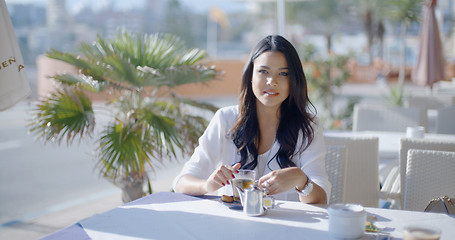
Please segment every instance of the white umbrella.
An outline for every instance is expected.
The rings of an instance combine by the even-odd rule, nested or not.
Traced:
[[[0,111],[5,110],[15,105],[16,103],[30,95],[31,91],[25,72],[24,62],[17,42],[7,8],[4,0],[0,0]]]
[[[443,55],[439,29],[434,10],[437,0],[428,0],[424,6],[424,19],[422,23],[419,39],[419,52],[416,66],[415,67],[412,72],[412,81],[416,84],[422,86],[430,86],[431,89],[434,83],[444,78],[444,59]]]

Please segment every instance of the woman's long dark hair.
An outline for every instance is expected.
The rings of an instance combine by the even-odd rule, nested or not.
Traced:
[[[281,36],[277,35],[270,35],[261,40],[251,52],[249,60],[246,64],[243,73],[240,96],[239,115],[234,126],[230,131],[232,135],[234,144],[236,145],[241,155],[241,169],[253,169],[257,166],[258,154],[258,149],[260,138],[260,132],[256,108],[256,98],[252,89],[252,79],[254,63],[255,59],[264,52],[271,51],[282,52],[287,60],[290,85],[288,98],[283,101],[280,108],[280,121],[277,131],[276,138],[280,145],[280,148],[275,156],[280,168],[284,168],[296,166],[291,160],[295,153],[299,132],[303,133],[303,142],[306,143],[301,145],[299,152],[303,152],[311,143],[313,139],[314,133],[311,123],[315,119],[311,113],[310,108],[315,109],[308,97],[307,84],[300,59],[297,52],[291,43]],[[253,161],[248,163],[248,152],[253,157]],[[268,159],[269,163],[272,159]]]

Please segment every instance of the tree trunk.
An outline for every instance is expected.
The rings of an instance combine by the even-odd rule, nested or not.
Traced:
[[[332,48],[332,43],[331,34],[329,33],[326,34],[327,48],[327,52],[330,53]]]
[[[122,201],[125,203],[135,200],[144,196],[144,192],[143,187],[144,179],[142,178],[124,177],[116,184],[120,187],[122,191]]]
[[[400,68],[398,82],[399,90],[402,91],[403,89],[405,78],[406,71],[405,73],[406,67],[406,22],[404,21],[402,21],[401,26],[401,36],[400,55],[401,55]]]
[[[382,19],[380,20],[377,27],[377,34],[379,42],[379,49],[378,54],[379,58],[383,59],[383,43],[385,30]]]
[[[367,44],[369,60],[369,63],[372,63],[373,59],[372,47],[373,43],[374,34],[373,25],[373,15],[372,10],[367,10],[364,16],[363,17],[364,29],[367,35]]]

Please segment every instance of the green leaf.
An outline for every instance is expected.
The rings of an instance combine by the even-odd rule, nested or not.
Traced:
[[[61,143],[61,141],[66,139],[67,144],[71,144],[77,137],[81,138],[86,134],[91,136],[95,124],[94,113],[89,99],[82,91],[71,88],[64,88],[64,89],[53,94],[47,99],[40,102],[32,114],[34,116],[29,125],[31,128],[31,132],[37,134],[38,138],[42,139],[46,142],[51,141]]]
[[[91,92],[100,92],[104,90],[106,85],[83,75],[78,75],[62,74],[60,75],[56,75],[52,77],[52,78],[57,80],[62,83],[70,85],[74,85],[79,86]]]

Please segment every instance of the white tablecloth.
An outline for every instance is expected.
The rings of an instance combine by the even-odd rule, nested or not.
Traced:
[[[328,231],[328,214],[325,208],[298,202],[277,201],[278,206],[274,209],[269,210],[265,216],[255,217],[248,217],[240,210],[234,210],[230,209],[217,200],[208,200],[204,199],[198,200],[191,199],[191,201],[186,201],[122,206],[102,214],[90,218],[80,222],[84,230],[91,239],[221,239],[330,239]],[[366,208],[368,215],[376,216],[381,233],[366,233],[362,239],[383,239],[389,236],[396,238],[402,238],[402,228],[408,224],[424,224],[436,226],[442,229],[442,239],[455,239],[455,217],[442,214],[425,213],[371,208]]]

